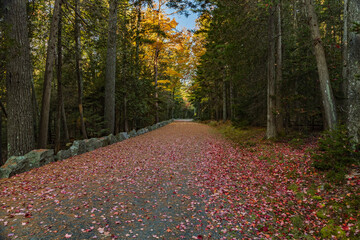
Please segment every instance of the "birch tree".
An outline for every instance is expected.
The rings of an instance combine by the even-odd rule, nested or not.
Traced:
[[[320,83],[320,89],[322,97],[326,126],[329,129],[335,129],[337,122],[337,117],[334,97],[329,78],[329,73],[325,55],[324,46],[323,48],[320,32],[317,16],[315,11],[314,4],[313,0],[305,0],[306,5],[306,9],[308,13],[309,17],[309,25],[311,32],[317,65],[318,72]]]

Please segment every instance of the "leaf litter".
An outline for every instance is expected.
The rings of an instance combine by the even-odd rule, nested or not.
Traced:
[[[283,143],[269,143],[246,147],[237,147],[227,140],[210,130],[208,126],[196,123],[176,122],[155,131],[103,148],[58,162],[0,181],[0,236],[6,239],[42,238],[53,239],[182,239],[279,239],[320,238],[320,230],[326,226],[327,221],[319,216],[318,211],[328,200],[322,188],[310,189],[311,185],[321,184],[321,176],[312,170],[309,149],[315,148],[312,143],[300,149],[295,149]],[[341,229],[348,232],[355,227],[351,222],[359,216],[350,216]]]

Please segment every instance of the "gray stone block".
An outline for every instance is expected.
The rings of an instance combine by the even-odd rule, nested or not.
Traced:
[[[102,143],[96,138],[92,138],[90,139],[84,140],[86,145],[86,150],[87,152],[92,151],[98,148],[102,147]]]
[[[6,162],[0,169],[0,178],[5,178],[10,177],[14,175],[28,171],[34,168],[40,167],[46,164],[50,163],[54,161],[54,151],[52,150],[44,149],[40,149],[38,150],[34,150],[28,153],[23,156],[13,156],[9,158]]]
[[[3,178],[9,178],[11,173],[11,169],[7,167],[1,167],[0,170],[0,179]]]
[[[83,154],[83,153],[87,152],[85,140],[75,140],[70,148],[70,149],[72,156]]]
[[[128,134],[130,138],[137,136],[137,133],[135,129],[133,129],[133,130],[128,133],[130,134]]]
[[[116,135],[117,141],[120,142],[129,138],[128,133],[126,132],[120,132],[120,133]]]
[[[109,145],[110,143],[108,136],[103,137],[99,138],[98,137],[98,141],[101,147],[104,147]]]
[[[60,161],[71,157],[74,156],[71,149],[66,149],[68,150],[61,150],[57,153],[56,158],[57,161]]]
[[[143,129],[139,129],[137,132],[137,135],[141,135],[146,133],[150,131],[146,128],[141,128]]]
[[[30,166],[28,159],[23,156],[11,156],[1,168],[4,169],[8,173],[8,177],[27,171],[31,169]]]
[[[118,142],[117,138],[112,134],[111,134],[107,136],[109,143],[109,145],[113,144]]]
[[[28,160],[30,169],[31,168],[35,168],[43,166],[47,164],[55,161],[54,156],[54,150],[50,149],[37,149],[39,150],[34,150],[30,152],[23,156],[26,157]]]

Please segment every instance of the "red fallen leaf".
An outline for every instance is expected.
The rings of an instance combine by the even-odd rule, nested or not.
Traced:
[[[269,230],[267,226],[263,226],[265,227],[262,227],[262,231],[267,232]]]
[[[350,229],[347,225],[343,225],[342,228],[344,231],[349,231]]]
[[[197,238],[198,239],[203,239],[203,236],[202,235],[198,235]]]
[[[142,222],[143,220],[142,219],[138,219],[138,222]]]
[[[28,213],[25,214],[25,218],[31,218],[32,217],[31,213],[26,212]]]

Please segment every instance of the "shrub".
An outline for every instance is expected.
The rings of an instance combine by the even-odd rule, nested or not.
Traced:
[[[346,167],[351,164],[355,162],[355,159],[358,159],[360,155],[357,150],[356,150],[358,146],[348,136],[348,132],[344,126],[340,126],[335,130],[329,131],[325,131],[322,135],[319,140],[319,146],[318,151],[312,154],[313,164],[318,170],[327,171],[327,177],[335,182],[339,182],[343,181],[346,173]]]
[[[207,124],[212,127],[216,127],[220,124],[216,121],[211,121]]]

